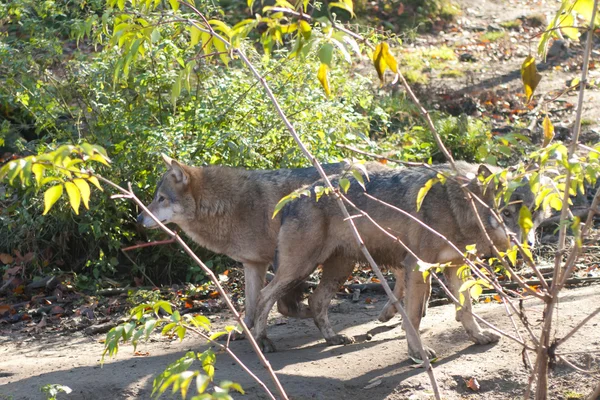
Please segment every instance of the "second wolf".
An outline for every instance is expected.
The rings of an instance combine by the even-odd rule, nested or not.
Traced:
[[[445,241],[412,219],[366,196],[365,192],[412,215],[450,240],[460,249],[475,243],[479,255],[492,255],[491,246],[481,231],[474,212],[461,187],[465,186],[481,201],[476,201],[478,212],[488,235],[499,250],[504,251],[509,247],[509,234],[515,234],[520,241],[519,213],[521,206],[533,209],[534,197],[527,183],[515,190],[508,204],[502,206],[501,216],[508,233],[488,207],[493,205],[495,192],[491,186],[484,189],[475,176],[481,174],[487,177],[491,172],[488,167],[458,162],[459,175],[445,182],[433,185],[425,197],[419,211],[416,204],[420,189],[431,179],[437,177],[437,172],[428,167],[418,167],[372,173],[364,191],[354,180],[346,196],[351,202],[365,212],[395,238],[390,238],[366,218],[353,211],[349,210],[366,246],[378,263],[393,267],[405,266],[406,281],[404,301],[409,320],[417,331],[430,293],[430,280],[424,281],[422,273],[415,270],[419,259],[428,263],[452,263],[459,266],[463,255],[456,251]],[[327,311],[330,302],[337,289],[351,272],[354,262],[364,260],[347,221],[345,221],[332,195],[315,202],[314,198],[300,198],[285,207],[278,239],[278,270],[273,281],[261,291],[258,301],[254,334],[266,352],[275,350],[266,333],[266,318],[275,301],[306,278],[319,265],[323,265],[323,274],[320,284],[308,300],[316,324],[329,344],[348,344],[352,339],[334,332],[328,320]],[[492,331],[482,329],[471,314],[471,301],[467,290],[463,307],[457,310],[456,317],[463,325],[472,340],[480,345],[497,341],[500,337]],[[457,276],[455,268],[446,268],[445,273],[451,292],[458,298],[462,279]],[[414,358],[420,358],[416,337],[407,335],[409,355]],[[449,166],[440,166],[442,172],[451,173]],[[395,237],[408,247],[410,252],[400,246]],[[427,347],[428,356],[433,357],[435,352]],[[402,289],[402,282],[398,282],[397,288]]]

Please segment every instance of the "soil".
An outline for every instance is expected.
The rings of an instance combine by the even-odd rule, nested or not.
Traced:
[[[291,399],[432,399],[431,387],[427,374],[408,359],[404,333],[398,317],[385,324],[376,321],[386,299],[379,294],[364,293],[356,303],[343,296],[335,299],[330,314],[334,329],[357,338],[353,345],[327,347],[311,320],[285,319],[273,312],[269,334],[279,351],[267,356]],[[83,331],[59,334],[43,329],[17,334],[0,329],[0,400],[45,399],[39,388],[49,384],[63,384],[74,390],[70,395],[59,394],[58,398],[83,399],[149,399],[151,394],[153,378],[189,350],[202,351],[206,346],[203,341],[190,335],[181,341],[155,335],[134,354],[132,345],[122,345],[117,357],[100,366],[104,335],[86,336]],[[468,54],[455,67],[463,73],[459,78],[433,73],[428,87],[419,92],[435,96],[424,99],[430,104],[439,100],[440,108],[465,112],[471,107],[471,115],[498,114],[496,126],[519,124],[531,127],[532,132],[540,129],[540,108],[534,105],[523,112],[512,112],[523,99],[509,104],[502,100],[521,93],[520,65],[529,52],[529,39],[543,28],[531,25],[525,17],[553,10],[559,5],[555,2],[520,0],[459,0],[462,13],[455,25],[435,34],[420,36],[409,46],[420,47],[448,45],[459,55]],[[420,330],[425,343],[436,350],[439,357],[434,370],[444,399],[499,399],[522,398],[527,387],[529,374],[524,366],[522,352],[516,343],[504,337],[497,345],[477,346],[470,342],[460,323],[456,322],[452,304],[429,308]],[[600,317],[596,316],[558,350],[580,369],[593,371],[592,375],[578,372],[559,360],[550,377],[550,399],[574,399],[590,393],[599,383]],[[581,46],[577,44],[556,50],[546,63],[537,64],[543,78],[536,92],[548,98],[565,89],[567,81],[575,77],[581,64]],[[556,338],[560,338],[600,304],[600,286],[593,285],[564,290],[557,312]],[[227,354],[217,354],[216,381],[228,379],[240,383],[247,396],[233,395],[237,398],[264,399],[268,398],[259,386]],[[509,334],[515,332],[503,306],[492,302],[475,305],[474,311]],[[246,340],[231,342],[233,352],[274,391],[273,385]],[[549,106],[549,112],[567,131],[572,121],[576,93],[568,93],[557,106]],[[525,21],[520,29],[507,30],[507,37],[499,42],[480,44],[482,32],[498,29],[496,25],[517,18]],[[588,121],[587,129],[593,140],[599,141],[592,128],[598,125],[599,92],[593,88],[588,91],[584,116]],[[527,299],[523,303],[533,330],[538,331],[542,319],[542,303]],[[222,312],[211,315],[216,326],[231,323],[231,315]],[[476,391],[469,388],[467,382],[474,377],[481,387]],[[597,74],[593,66],[591,76]]]
[[[408,360],[405,336],[397,317],[385,324],[375,320],[386,299],[381,295],[370,296],[367,302],[364,294],[356,304],[349,299],[336,299],[330,314],[334,328],[358,339],[353,345],[327,347],[312,320],[283,319],[273,311],[269,334],[279,351],[268,355],[268,359],[291,399],[387,399],[392,400],[433,398],[427,374]],[[99,363],[103,347],[103,335],[88,337],[78,333],[58,336],[34,335],[20,340],[5,338],[0,349],[0,399],[45,399],[39,389],[46,384],[63,384],[74,390],[63,398],[82,399],[148,399],[152,390],[152,379],[168,365],[190,350],[201,351],[205,349],[204,342],[189,335],[181,342],[156,335],[134,353],[131,345],[122,345],[116,358],[107,360],[102,368]],[[497,345],[476,346],[470,342],[460,323],[456,322],[452,304],[430,308],[422,323],[421,330],[424,341],[439,353],[434,371],[444,399],[497,399],[522,398],[529,376],[523,364],[521,350],[517,344],[504,337]],[[570,361],[581,368],[595,371],[595,377],[585,376],[559,361],[550,378],[552,399],[567,399],[576,394],[589,394],[600,381],[598,353],[600,340],[598,315],[559,349],[562,353],[583,352],[567,356]],[[600,286],[593,285],[564,290],[557,313],[558,328],[555,337],[562,337],[600,303]],[[217,354],[216,381],[228,379],[240,383],[247,395],[235,398],[268,399],[259,386],[226,354]],[[475,305],[475,312],[507,333],[515,334],[502,304],[487,303]],[[231,342],[231,350],[273,390],[273,385],[246,340]],[[533,300],[525,300],[524,305],[532,327],[535,331],[542,319],[542,304]],[[476,392],[468,388],[466,382],[475,377],[481,388]],[[214,321],[215,325],[226,324],[230,316],[223,313]]]

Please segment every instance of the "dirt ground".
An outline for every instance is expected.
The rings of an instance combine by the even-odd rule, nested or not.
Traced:
[[[267,356],[291,399],[365,399],[414,400],[432,398],[428,376],[408,360],[405,337],[398,317],[383,325],[375,320],[386,300],[380,295],[364,294],[356,304],[345,298],[336,299],[330,314],[334,329],[357,337],[357,343],[346,346],[327,347],[311,320],[282,319],[274,313],[268,333],[280,351]],[[205,348],[203,342],[190,336],[179,342],[156,335],[135,354],[130,344],[122,346],[116,358],[107,360],[103,368],[99,365],[104,335],[91,337],[79,332],[64,335],[34,334],[27,336],[0,336],[0,400],[45,399],[39,388],[48,384],[62,384],[74,389],[70,395],[59,395],[58,399],[150,399],[152,379],[170,363],[181,357],[190,349],[200,351]],[[473,346],[460,324],[454,320],[453,305],[430,308],[421,328],[424,341],[439,353],[434,370],[444,399],[503,399],[522,398],[528,379],[520,349],[506,337],[497,345]],[[455,48],[456,53],[471,52],[477,61],[458,65],[467,74],[454,78],[433,77],[431,85],[448,88],[448,92],[483,97],[487,91],[497,91],[500,96],[521,91],[519,68],[530,47],[518,32],[511,32],[507,42],[497,44],[497,51],[508,54],[502,46],[510,48],[510,55],[499,56],[488,49],[474,50],[479,28],[558,7],[558,2],[519,0],[459,0],[463,15],[459,18],[460,30],[426,37],[414,46],[437,46],[443,44]],[[582,369],[595,371],[593,377],[583,374],[560,362],[551,374],[551,399],[573,399],[589,394],[600,381],[600,331],[598,315],[560,349],[562,353],[579,352],[567,356],[570,361]],[[600,304],[600,285],[566,289],[557,312],[558,327],[555,336],[561,337]],[[217,354],[216,381],[227,379],[241,383],[247,396],[233,395],[237,398],[261,399],[268,398],[258,385],[226,354]],[[543,93],[563,89],[567,80],[576,74],[554,66],[581,53],[577,47],[557,52],[556,63],[540,68],[544,77],[537,91]],[[502,304],[477,304],[474,311],[508,333],[515,333]],[[273,386],[246,340],[231,343],[232,351],[273,390]],[[585,113],[592,127],[598,125],[599,91],[588,91]],[[538,328],[542,319],[542,305],[534,300],[524,301],[532,327]],[[468,388],[465,381],[475,377],[481,388],[476,392]],[[216,314],[215,325],[226,324],[230,317],[226,314]],[[568,127],[572,120],[572,113],[560,114],[561,124]],[[536,115],[526,116],[526,123],[535,122]],[[574,104],[576,94],[563,99]],[[369,296],[376,301],[366,304],[365,296]]]
[[[291,399],[387,399],[391,400],[431,398],[431,386],[423,370],[414,368],[408,359],[405,338],[397,317],[385,324],[375,321],[386,300],[382,297],[371,297],[377,302],[366,305],[364,296],[356,304],[347,299],[336,300],[331,313],[333,328],[357,338],[357,344],[327,347],[311,320],[281,319],[274,311],[269,333],[279,351],[267,356]],[[138,348],[140,355],[134,355],[131,345],[122,346],[116,358],[109,359],[102,368],[99,363],[103,345],[99,342],[104,336],[86,337],[81,334],[70,334],[63,336],[33,336],[21,341],[3,337],[0,348],[0,400],[44,399],[40,387],[53,383],[68,385],[74,392],[58,398],[83,399],[150,399],[152,379],[171,362],[181,357],[188,350],[202,351],[205,347],[200,340],[188,336],[181,342],[156,336]],[[434,370],[444,399],[506,399],[522,397],[528,378],[518,346],[505,337],[497,345],[477,346],[472,344],[460,324],[454,320],[453,305],[430,308],[422,324],[422,336],[425,342],[437,351],[439,357]],[[552,399],[576,398],[575,394],[589,394],[600,381],[598,354],[600,348],[599,317],[595,317],[565,345],[561,352],[583,352],[567,356],[569,360],[581,368],[595,371],[595,378],[574,371],[560,362],[550,377]],[[557,312],[559,324],[556,337],[564,335],[600,303],[600,285],[565,290]],[[216,381],[228,379],[241,383],[247,395],[235,398],[263,399],[267,397],[258,385],[225,354],[217,354]],[[515,333],[502,305],[490,303],[474,306],[477,313],[508,333]],[[274,388],[246,340],[233,342],[231,346],[236,355],[272,388]],[[539,302],[530,300],[525,302],[532,327],[540,326],[542,308]],[[469,389],[465,381],[473,377],[482,385],[477,393]],[[216,324],[227,323],[227,315],[221,315]]]

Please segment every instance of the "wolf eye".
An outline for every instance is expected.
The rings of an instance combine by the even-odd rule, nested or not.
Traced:
[[[509,210],[505,210],[501,213],[506,217],[510,217],[511,213]]]
[[[166,199],[162,196],[160,196],[158,200],[159,203],[164,201]]]

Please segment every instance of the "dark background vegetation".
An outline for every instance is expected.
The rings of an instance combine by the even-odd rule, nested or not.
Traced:
[[[91,142],[107,148],[113,166],[98,171],[121,186],[131,181],[140,198],[148,202],[163,168],[160,152],[194,165],[219,164],[249,168],[291,168],[307,165],[251,75],[235,61],[227,68],[212,61],[198,61],[189,91],[184,89],[175,106],[171,101],[171,89],[175,76],[172,66],[176,59],[188,59],[196,55],[182,45],[177,31],[160,37],[149,56],[132,65],[126,79],[115,79],[118,50],[107,41],[107,27],[111,27],[118,10],[108,8],[105,0],[1,0],[0,5],[0,155],[3,163],[18,156],[40,153],[66,143]],[[104,284],[106,277],[131,282],[143,272],[157,283],[204,280],[204,276],[174,245],[137,250],[126,257],[119,249],[162,235],[141,230],[134,222],[138,211],[130,202],[110,199],[108,192],[93,191],[90,209],[74,215],[65,202],[59,202],[48,216],[42,217],[43,206],[40,194],[14,186],[0,186],[0,253],[33,255],[25,273],[30,278],[66,271],[75,273],[77,285],[85,288]],[[315,54],[302,61],[289,60],[286,46],[277,48],[268,60],[257,45],[249,54],[260,67],[298,132],[322,162],[333,161],[354,156],[336,145],[345,144],[407,160],[442,160],[428,131],[402,93],[388,86],[380,87],[366,61],[338,62],[330,74],[335,95],[327,99],[315,75],[318,64]],[[410,41],[417,30],[427,31],[453,17],[457,8],[444,1],[363,0],[356,3],[356,29],[388,37],[393,42]],[[458,159],[490,161],[493,139],[484,120],[434,113],[434,119],[446,143]],[[204,12],[233,23],[252,16],[244,0],[195,2]],[[232,261],[197,248],[203,258],[220,271],[232,265]],[[423,64],[411,60],[402,63],[408,77],[418,85]]]

